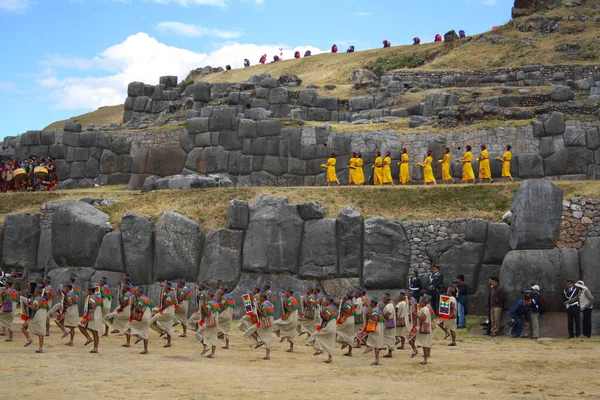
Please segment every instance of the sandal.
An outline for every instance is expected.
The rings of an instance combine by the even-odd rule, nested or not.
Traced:
[[[210,350],[208,349],[209,348],[205,349],[201,352],[201,356],[205,354]]]
[[[145,350],[139,353],[140,354],[148,354],[148,351]]]
[[[141,338],[140,336],[135,342],[135,344],[137,344],[144,339],[142,337]]]
[[[351,357],[353,355],[350,353],[343,353],[343,356],[347,356]]]
[[[171,347],[171,344],[166,344],[162,347],[167,348]]]
[[[404,346],[400,346],[396,347],[396,349],[400,350],[404,350]]]
[[[379,365],[381,364],[377,361],[376,361],[372,363],[370,364],[372,365]]]
[[[130,348],[130,345],[128,344],[125,344],[121,345],[121,347]]]
[[[291,353],[293,352],[293,349],[290,349],[286,350],[286,352]]]
[[[69,335],[69,332],[64,332],[62,336],[61,335],[61,339],[63,339]]]
[[[392,355],[387,354],[385,355],[381,356],[384,358],[392,358]]]
[[[261,359],[265,360],[270,360],[270,357],[266,356]]]
[[[444,336],[443,340],[444,340],[450,337],[451,335],[452,334],[448,333]]]
[[[67,346],[73,346],[73,342],[69,342],[64,344]]]
[[[419,352],[414,352],[412,353],[410,358],[414,358],[418,353]]]
[[[85,342],[84,346],[86,346],[92,343],[93,341],[93,339],[89,339]]]
[[[425,361],[423,361],[419,363],[422,365],[425,365],[429,363]]]
[[[188,336],[185,334],[183,334],[178,336],[181,338],[185,338]]]
[[[29,341],[23,346],[26,347],[27,347],[33,343],[33,341],[29,340],[31,341]]]
[[[215,358],[215,356],[211,354],[207,356],[206,357],[206,358],[213,359]]]
[[[43,353],[43,349],[39,349],[34,352],[36,353]]]
[[[257,343],[255,347],[255,349],[257,349],[265,344],[262,340],[261,342]]]
[[[91,350],[90,353],[98,353],[98,350]]]
[[[332,362],[332,360],[327,360],[323,361],[324,363],[331,364]]]
[[[451,343],[447,346],[456,346],[456,343]]]

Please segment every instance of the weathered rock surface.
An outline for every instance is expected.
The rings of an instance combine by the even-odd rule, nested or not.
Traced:
[[[23,271],[35,271],[37,267],[37,256],[40,237],[39,214],[9,214],[5,216],[4,225],[4,239],[2,245],[2,266],[8,267]]]
[[[504,223],[488,223],[487,238],[484,250],[483,263],[500,265],[502,262],[506,254],[510,249],[510,226]]]
[[[104,236],[94,267],[97,270],[101,270],[117,272],[124,272],[125,270],[123,257],[122,232],[111,232]]]
[[[301,261],[299,273],[302,277],[309,278],[325,279],[337,276],[337,256],[336,233],[336,220],[331,218],[305,221],[302,245]]]
[[[444,276],[444,286],[449,286],[459,273],[465,275],[465,280],[471,293],[475,293],[479,272],[481,268],[484,251],[484,243],[465,242],[457,246],[454,246],[440,255],[439,258],[432,260],[433,265],[437,265]]]
[[[338,216],[337,223],[339,273],[339,277],[360,277],[362,264],[363,223],[363,219],[360,213],[354,206],[350,206],[341,211]]]
[[[125,269],[134,284],[147,284],[153,282],[153,265],[154,260],[153,253],[153,234],[152,225],[148,219],[137,215],[133,213],[126,213],[123,217],[120,224],[123,246],[123,256],[125,264]]]
[[[248,228],[249,220],[249,207],[247,201],[239,200],[235,199],[230,201],[228,210],[227,219],[227,224],[230,229],[236,229],[245,230]]]
[[[206,236],[198,280],[199,281],[214,282],[217,278],[222,280],[232,288],[236,286],[241,272],[242,252],[244,232],[239,230],[219,229],[210,230]]]
[[[298,210],[302,219],[305,220],[319,219],[324,218],[324,207],[320,204],[315,201],[312,201],[298,205]]]

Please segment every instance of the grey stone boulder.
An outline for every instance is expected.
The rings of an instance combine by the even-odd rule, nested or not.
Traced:
[[[423,116],[428,117],[434,116],[436,114],[435,111],[436,109],[446,107],[449,97],[449,93],[439,92],[430,92],[425,95],[424,103]]]
[[[52,216],[52,238],[54,259],[58,265],[65,267],[93,267],[104,237],[108,233],[114,229],[109,222],[108,215],[88,204],[79,201],[67,200],[59,203]]]
[[[307,278],[325,279],[337,276],[337,255],[336,232],[336,220],[331,218],[326,219],[310,220],[305,222],[302,244],[301,260],[299,272],[300,276]]]
[[[404,228],[401,224],[379,217],[364,220],[363,261],[363,267],[362,274],[364,287],[371,289],[397,287],[402,287],[406,282],[406,277],[409,269],[411,252]]]
[[[518,154],[516,158],[520,178],[525,179],[540,178],[544,177],[544,161],[540,155],[540,154],[524,154]]]
[[[37,266],[36,270],[39,272],[47,271],[48,272],[58,267],[53,257],[52,246],[52,232],[50,228],[40,229],[39,244],[37,250]]]
[[[303,222],[300,216],[296,205],[289,204],[288,198],[277,198],[266,195],[262,195],[251,205],[249,223],[244,242],[243,270],[254,272],[282,272],[297,273],[302,237]]]
[[[564,145],[567,147],[586,147],[586,134],[583,129],[579,129],[573,126],[567,126],[565,130],[564,137]]]
[[[191,91],[194,101],[207,102],[211,101],[211,84],[204,82],[198,82],[190,86],[189,91]],[[188,92],[188,90],[185,91]]]
[[[586,131],[586,143],[588,148],[592,150],[597,150],[600,146],[600,131],[596,128],[592,128],[587,130]]]
[[[421,116],[416,116],[414,115],[410,117],[409,126],[409,128],[414,128],[425,125],[429,124],[431,121],[431,119],[427,117]]]
[[[189,153],[185,164],[185,168],[202,173],[211,173],[225,171],[228,166],[228,162],[229,152],[225,151],[222,146],[213,146],[215,147],[200,148],[196,148]]]
[[[542,293],[548,304],[548,311],[565,311],[563,292],[566,280],[577,280],[579,276],[579,252],[574,249],[564,249],[562,250],[514,250],[507,253],[503,262],[500,274],[500,284],[504,289],[507,296],[507,302],[504,306],[509,307],[514,301],[522,297],[522,291],[529,288],[533,285],[539,285]]]
[[[558,236],[562,210],[563,191],[546,179],[531,179],[525,181],[519,188],[513,198],[510,210],[513,214],[510,230],[510,246],[512,250],[525,249],[554,249]]]
[[[188,134],[193,135],[204,133],[209,131],[209,118],[205,117],[203,118],[193,118],[187,119],[187,128]]]
[[[249,219],[249,207],[247,202],[242,200],[234,199],[229,202],[229,205],[227,217],[227,224],[230,229],[244,230],[248,229]]]
[[[298,103],[299,106],[314,107],[316,106],[317,92],[316,90],[312,89],[306,89],[301,91],[300,91]]]
[[[160,176],[169,176],[181,173],[184,167],[188,154],[179,146],[170,146],[164,147],[152,148],[148,150],[147,159],[145,166],[145,173]]]
[[[478,275],[481,267],[484,251],[484,243],[465,242],[464,243],[453,246],[438,257],[431,260],[433,265],[437,265],[445,277],[444,286],[450,286],[453,279],[459,274],[465,275],[465,281],[469,288],[470,293],[474,293],[478,279]]]
[[[551,92],[551,101],[558,101],[563,102],[573,100],[574,96],[574,92],[570,87],[561,85],[553,85]]]
[[[213,229],[206,236],[199,273],[198,281],[214,282],[217,277],[222,280],[231,287],[236,287],[241,272],[242,252],[244,231],[224,229]]]
[[[506,254],[510,249],[509,240],[510,242],[510,226],[504,223],[488,223],[487,238],[485,242],[483,261],[484,264],[501,264]]]
[[[118,156],[110,150],[104,150],[100,159],[100,163],[99,167],[102,174],[107,174],[116,173],[118,169],[117,165],[118,161]]]
[[[306,203],[300,204],[298,206],[298,210],[302,219],[305,220],[320,219],[324,218],[325,211],[323,206],[315,201],[311,201]]]
[[[467,221],[466,225],[466,229],[465,240],[468,241],[480,243],[484,243],[486,242],[488,227],[488,222],[480,219],[475,219]]]
[[[111,144],[111,148],[110,148],[112,152],[118,155],[125,154],[130,154],[131,142],[127,140],[125,136],[117,136],[112,140]]]
[[[339,266],[338,276],[343,277],[360,277],[361,273],[362,259],[363,229],[363,219],[360,213],[353,205],[342,210],[338,216],[337,221],[338,252]]]
[[[105,235],[100,248],[94,267],[97,270],[103,270],[123,273],[125,270],[123,255],[122,234],[121,232],[112,232]]]
[[[351,98],[349,104],[349,108],[350,112],[358,112],[360,111],[373,109],[373,97],[369,96],[364,96],[366,97],[357,97]]]
[[[141,190],[142,193],[146,193],[154,191],[156,189],[155,184],[159,177],[154,175],[149,175],[144,181]]]
[[[595,294],[600,293],[600,267],[599,263],[600,257],[600,237],[587,237],[583,247],[579,250],[581,274],[581,278],[594,296],[594,303],[595,307],[600,306],[600,296]]]
[[[583,174],[587,174],[589,164],[593,163],[593,152],[585,147],[570,147],[561,150],[544,159],[544,170],[546,176],[570,175]]]
[[[165,211],[158,220],[155,227],[154,242],[154,279],[158,281],[169,279],[185,279],[189,281],[195,280],[198,276],[200,261],[205,238],[198,223],[180,214],[170,211]]]
[[[274,88],[269,91],[268,100],[270,105],[277,104],[287,104],[289,101],[288,91],[286,88],[280,87],[276,87],[278,88]]]
[[[64,125],[64,131],[73,132],[81,132],[82,129],[81,124],[70,121],[66,121]]]
[[[379,85],[379,78],[371,71],[366,69],[360,68],[352,72],[350,77],[350,81],[353,85],[355,89],[377,86]]]
[[[213,132],[220,131],[232,131],[237,129],[237,111],[235,107],[227,107],[229,108],[214,109],[212,114],[209,120],[209,130]]]
[[[565,132],[565,125],[564,114],[556,111],[551,113],[549,117],[544,121],[544,130],[546,136],[561,135]]]
[[[546,158],[559,151],[565,148],[565,142],[563,136],[557,135],[559,136],[548,136],[540,138],[539,150],[539,154],[542,158]]]
[[[122,217],[120,226],[122,238],[123,253],[123,257],[125,265],[125,270],[131,277],[133,284],[147,284],[153,282],[153,264],[154,260],[153,253],[153,232],[152,225],[147,218],[128,212]]]
[[[37,256],[40,237],[39,214],[18,214],[12,213],[6,215],[4,221],[4,239],[2,245],[2,266],[15,269],[24,272],[32,271],[33,273],[37,268]]]

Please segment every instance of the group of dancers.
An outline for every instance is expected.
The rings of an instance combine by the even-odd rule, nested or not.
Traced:
[[[377,151],[375,161],[372,165],[373,172],[369,180],[365,179],[364,163],[361,153],[352,153],[347,167],[349,171],[348,184],[353,185],[371,184],[376,185],[394,185],[394,180],[391,169],[392,159],[389,150],[383,158],[381,152]],[[489,154],[486,145],[480,145],[481,153],[475,160],[479,162],[479,183],[493,183]],[[454,160],[463,164],[462,175],[461,179],[463,183],[476,183],[475,175],[472,164],[474,158],[471,145],[467,145],[463,157]],[[451,173],[452,158],[450,149],[446,147],[442,159],[436,161],[441,164],[441,177],[442,183],[457,183]],[[423,180],[425,185],[437,184],[434,174],[432,165],[434,161],[432,151],[427,151],[427,155],[424,161],[416,163],[423,169]],[[402,148],[399,164],[399,175],[398,180],[400,184],[405,185],[411,183],[408,152],[406,148]],[[502,170],[501,175],[504,181],[514,182],[511,172],[512,149],[511,145],[507,145],[504,154],[496,159],[502,162]],[[335,184],[341,185],[336,172],[336,155],[332,152],[326,163],[321,165],[327,172],[327,185]]]
[[[0,327],[8,331],[8,342],[13,340],[13,324],[18,304],[21,305],[22,330],[26,340],[25,348],[33,344],[32,335],[37,336],[39,345],[36,353],[44,353],[44,338],[50,335],[50,319],[63,331],[62,340],[68,337],[67,346],[73,346],[76,330],[80,331],[85,338],[84,346],[94,344],[90,353],[98,353],[100,336],[108,336],[109,332],[126,336],[123,347],[130,348],[133,336],[136,344],[143,341],[143,351],[139,354],[148,354],[150,328],[166,339],[165,347],[171,347],[174,327],[180,323],[184,329],[180,337],[186,337],[188,329],[196,330],[195,338],[203,344],[202,355],[214,359],[219,340],[225,340],[224,349],[228,349],[235,304],[227,286],[220,281],[210,286],[205,283],[194,284],[191,291],[182,279],[175,285],[167,281],[161,284],[159,305],[154,306],[142,287],[133,285],[127,275],[116,286],[109,287],[104,277],[97,283],[88,285],[84,298],[83,316],[79,311],[80,294],[73,276],[55,292],[48,277],[39,284],[29,283],[30,296],[20,296],[13,287],[14,281],[9,278],[0,290]],[[374,297],[367,298],[365,289],[348,290],[339,300],[330,295],[322,295],[318,287],[307,287],[305,294],[296,299],[292,288],[287,288],[276,297],[270,288],[270,282],[262,287],[256,286],[251,293],[242,296],[246,313],[239,322],[238,329],[258,348],[265,348],[264,360],[270,360],[273,334],[282,342],[287,340],[289,344],[288,352],[294,352],[294,344],[299,336],[307,335],[306,345],[315,348],[314,355],[328,354],[325,363],[332,363],[336,343],[348,351],[342,355],[350,357],[354,349],[366,346],[365,353],[373,351],[375,355],[374,365],[380,365],[380,351],[388,352],[381,357],[391,358],[395,349],[403,349],[406,343],[412,348],[411,358],[418,354],[418,346],[423,349],[423,364],[427,363],[430,355],[434,325],[436,300],[426,294],[416,300],[411,290],[398,292],[394,303],[391,294],[385,294],[381,300]],[[444,304],[448,312],[444,320],[440,312],[439,326],[452,338],[451,346],[455,345],[456,313],[456,300]],[[281,301],[282,315],[275,319],[275,305]],[[113,292],[116,297],[117,308],[111,311]],[[453,299],[455,289],[450,286],[446,294]],[[197,304],[196,310],[187,318],[194,300]]]

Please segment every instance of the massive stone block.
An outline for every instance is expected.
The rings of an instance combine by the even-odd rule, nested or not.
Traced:
[[[364,286],[371,289],[395,287],[401,287],[405,284],[410,262],[411,250],[403,227],[398,223],[379,217],[364,220],[363,261],[362,277]]]
[[[110,148],[112,152],[118,155],[125,154],[130,154],[131,142],[127,140],[125,136],[117,136],[112,140]]]
[[[546,179],[534,179],[524,181],[513,198],[511,206],[513,217],[510,227],[510,249],[552,249],[555,245],[559,230],[562,208],[563,191]]]
[[[298,206],[298,210],[302,219],[305,220],[320,219],[324,218],[325,211],[323,206],[319,203],[315,201],[311,201],[306,203],[300,204]]]
[[[122,234],[121,232],[111,232],[104,236],[94,267],[97,270],[103,270],[123,273],[125,270],[123,255]]]
[[[339,268],[338,275],[341,277],[360,277],[361,273],[362,259],[363,229],[363,219],[360,213],[353,205],[342,210],[338,216],[337,221],[338,251],[338,260]]]
[[[594,302],[595,308],[600,307],[600,295],[596,295],[600,292],[600,237],[588,237],[585,242],[584,246],[579,251],[580,260],[581,278],[594,296]]]
[[[209,121],[209,131],[232,131],[237,129],[237,115],[236,108],[232,107],[230,108],[214,109]]]
[[[52,216],[52,236],[54,260],[61,266],[78,267],[93,267],[104,237],[108,233],[114,229],[108,221],[108,215],[88,204],[78,201],[67,200],[59,203]]]
[[[248,229],[244,242],[243,268],[247,271],[278,272],[285,272],[296,273],[298,269],[303,223],[296,206],[289,203],[288,198],[277,198],[262,194],[250,207],[250,217]]]
[[[225,151],[222,146],[214,146],[216,147],[197,148],[191,151],[187,157],[187,160],[185,164],[185,168],[202,173],[211,173],[225,171],[228,166],[228,162],[229,152]]]
[[[489,279],[492,277],[500,277],[501,265],[489,264],[483,264],[480,269],[478,281],[476,285],[476,288],[468,287],[469,293],[474,293],[469,295],[468,302],[468,313],[476,315],[487,315],[489,309],[488,304],[489,292],[490,288]]]
[[[309,278],[325,279],[337,276],[337,254],[336,231],[336,220],[331,218],[325,219],[305,221],[302,245],[301,261],[299,274],[305,278]]]
[[[549,307],[549,311],[565,311],[563,292],[567,279],[577,281],[579,276],[579,252],[574,249],[564,249],[562,250],[517,250],[511,251],[505,256],[500,273],[500,284],[504,287],[508,300],[505,306],[509,307],[515,300],[522,297],[522,291],[529,288],[533,285],[539,285]]]
[[[489,223],[488,226],[483,259],[483,264],[493,264],[500,265],[502,262],[506,254],[510,249],[509,240],[510,242],[510,226],[503,223]]]
[[[139,216],[133,213],[126,213],[123,217],[120,225],[122,237],[123,249],[123,256],[125,264],[125,269],[134,284],[147,284],[153,282],[153,264],[154,260],[153,253],[153,234],[152,225],[147,218]]]
[[[38,247],[40,237],[39,214],[9,214],[5,216],[4,225],[4,239],[2,245],[2,265],[5,267],[14,268],[24,272],[36,270]]]
[[[228,228],[233,229],[245,230],[248,228],[249,220],[249,207],[247,202],[242,200],[235,199],[230,201],[228,210],[227,219]]]
[[[187,154],[180,146],[173,146],[167,147],[152,148],[148,150],[147,159],[145,167],[146,174],[149,174],[161,176],[169,176],[181,173],[186,162]]]
[[[100,159],[100,173],[104,174],[117,173],[117,164],[118,158],[116,154],[109,150],[104,150]]]
[[[550,116],[544,121],[545,136],[562,135],[565,131],[565,127],[564,114],[557,112],[552,112]]]
[[[465,280],[471,293],[475,292],[484,253],[484,243],[465,242],[457,246],[454,246],[450,249],[444,252],[436,259],[431,260],[433,264],[439,266],[441,271],[444,276],[444,286],[451,286],[451,282],[455,279],[457,275],[461,274],[465,275]]]
[[[573,147],[569,148],[565,148],[553,154],[544,160],[544,170],[546,176],[568,175],[583,174],[587,174],[588,166],[589,164],[593,163],[593,152],[585,147]]]
[[[465,240],[480,243],[484,243],[486,242],[488,227],[488,222],[483,220],[477,219],[467,221],[466,228]]]
[[[171,211],[165,211],[158,220],[155,227],[154,244],[154,278],[158,281],[168,279],[185,279],[189,281],[195,280],[198,275],[200,260],[205,238],[198,223],[184,216]]]
[[[242,252],[244,232],[239,230],[219,229],[214,229],[207,234],[204,246],[198,279],[198,281],[214,282],[218,279],[222,280],[231,287],[236,287],[241,272]]]
[[[517,162],[519,174],[519,177],[523,179],[542,178],[544,175],[544,161],[539,154],[518,154],[517,157]]]
[[[39,243],[37,251],[37,265],[36,269],[38,272],[49,271],[58,267],[58,266],[54,260],[52,252],[52,232],[50,228],[46,229],[41,229],[40,234]]]

